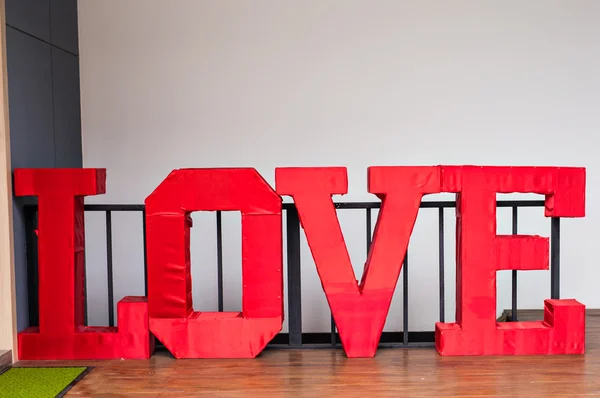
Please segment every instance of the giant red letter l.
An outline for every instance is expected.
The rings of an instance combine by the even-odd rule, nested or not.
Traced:
[[[149,358],[153,350],[153,341],[148,328],[148,305],[145,297],[126,297],[118,303],[118,327],[88,327],[84,325],[84,196],[105,193],[105,169],[16,169],[15,174],[15,195],[20,196],[38,196],[38,233],[39,327],[31,327],[18,334],[19,358],[25,360],[59,360],[88,359]]]

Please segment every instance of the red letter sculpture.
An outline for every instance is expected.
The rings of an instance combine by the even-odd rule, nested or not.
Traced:
[[[368,172],[369,192],[377,195],[382,201],[373,241],[360,284],[356,280],[332,200],[332,194],[347,194],[347,177],[345,168],[281,168],[276,170],[276,187],[279,194],[292,196],[298,209],[299,217],[306,234],[327,299],[337,326],[343,347],[348,357],[374,357],[377,348],[421,201],[423,195],[440,192],[440,167],[369,167]]]
[[[281,199],[254,169],[184,169],[173,171],[146,200],[150,328],[152,332],[169,350],[177,358],[251,358],[259,354],[273,337],[281,330],[283,318],[282,236]],[[191,219],[188,215],[194,211],[213,211],[240,210],[242,215],[242,258],[243,301],[241,313],[193,312],[189,251]]]
[[[15,195],[20,196],[38,196],[38,233],[39,327],[31,327],[18,334],[19,358],[23,360],[49,360],[149,358],[153,350],[153,340],[150,336],[148,325],[148,305],[145,297],[126,297],[118,303],[118,327],[88,327],[84,325],[84,258],[84,196],[105,193],[105,169],[17,169],[15,173]]]
[[[583,217],[585,212],[585,169],[578,168],[520,167],[444,167],[442,169],[442,191],[447,192],[457,192],[457,304],[456,323],[436,323],[436,347],[441,355],[522,355],[545,354],[583,354],[585,345],[585,307],[574,300],[545,300],[544,321],[496,323],[496,270],[545,270],[549,268],[548,239],[535,236],[496,236],[496,193],[534,193],[546,195],[546,205],[545,216],[550,217]]]

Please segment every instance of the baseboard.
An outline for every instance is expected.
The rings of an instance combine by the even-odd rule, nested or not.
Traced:
[[[543,320],[544,316],[544,309],[517,309],[517,321],[530,321]],[[498,318],[498,322],[508,322],[512,320],[512,310],[508,309],[503,311],[502,315]],[[586,309],[586,316],[600,316],[600,309]]]
[[[0,353],[0,372],[4,370],[6,368],[12,365],[12,351],[10,350],[1,350]]]

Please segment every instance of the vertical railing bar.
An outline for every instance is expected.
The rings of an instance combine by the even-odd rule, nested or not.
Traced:
[[[88,278],[87,265],[87,257],[85,254],[83,257],[83,293],[84,299],[83,303],[84,315],[84,325],[87,326],[89,325],[88,317],[89,313],[88,309],[89,307],[87,283]],[[83,203],[82,209],[83,216],[85,216],[85,207]],[[85,251],[85,244],[84,249]],[[84,237],[85,240],[85,234]]]
[[[560,218],[554,216],[551,220],[551,290],[551,299],[560,299]]]
[[[404,260],[403,269],[403,330],[403,344],[408,345],[408,301],[408,248],[407,248]]]
[[[334,318],[332,313],[331,318],[331,346],[334,347],[335,347],[337,342],[336,335],[336,326]]]
[[[217,239],[217,268],[218,290],[218,311],[222,313],[224,308],[223,297],[223,265],[222,242],[222,212],[217,210],[216,215]]]
[[[444,229],[444,208],[440,206],[438,215],[439,229],[439,311],[440,317],[439,315],[440,322],[445,322],[445,268],[444,260],[445,262]]]
[[[144,269],[144,286],[145,296],[148,297],[148,273],[147,258],[147,254],[146,223],[146,213],[145,208],[142,212],[143,224],[143,244],[144,266],[143,271]]]
[[[39,319],[38,270],[38,260],[37,256],[38,250],[38,242],[36,233],[37,225],[37,209],[30,207],[24,207],[25,222],[26,228],[26,241],[25,245],[26,253],[28,288],[29,326],[39,326]]]
[[[289,336],[289,345],[295,347],[300,347],[302,344],[302,318],[301,295],[301,266],[300,243],[300,224],[297,209],[294,207],[286,210],[287,236],[288,296]]]
[[[369,254],[372,242],[372,208],[366,208],[366,248],[367,262],[368,260]],[[332,315],[332,345],[335,345],[336,342],[335,337],[335,321]]]
[[[85,272],[87,269],[86,261],[87,261],[84,256],[84,278],[83,284],[84,302],[84,325],[87,326],[89,325],[88,320],[88,304],[89,306],[87,291],[87,272]]]
[[[511,318],[511,322],[518,322],[517,299],[517,270],[512,270],[512,295]],[[513,205],[512,210],[512,234],[517,236],[518,230],[518,207]]]
[[[368,256],[370,248],[372,241],[372,219],[371,208],[367,208],[366,211],[366,238],[367,256]]]
[[[114,326],[114,302],[113,269],[112,239],[112,214],[110,210],[107,210],[105,214],[106,216],[106,240],[107,262],[107,275],[108,297],[108,309],[109,325],[110,327]]]

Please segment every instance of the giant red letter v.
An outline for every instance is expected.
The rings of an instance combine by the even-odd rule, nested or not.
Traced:
[[[440,167],[369,167],[368,172],[368,192],[378,195],[382,202],[372,244],[360,283],[356,280],[332,200],[332,194],[347,194],[347,170],[341,167],[329,168],[280,168],[276,170],[276,186],[278,194],[292,196],[297,207],[301,223],[304,230],[345,351],[348,357],[374,357],[385,322],[423,194],[440,193]]]

